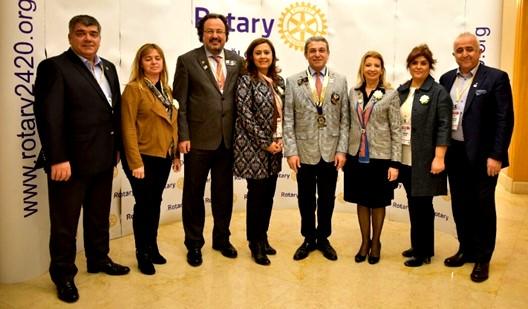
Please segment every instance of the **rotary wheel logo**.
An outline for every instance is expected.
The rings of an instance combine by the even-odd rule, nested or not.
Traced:
[[[183,190],[184,180],[184,178],[183,177],[179,177],[177,180],[176,185],[177,188],[181,190]]]
[[[117,215],[115,214],[111,214],[109,218],[109,223],[110,227],[114,227],[118,222],[119,219]]]
[[[292,4],[282,11],[279,21],[279,32],[283,41],[292,48],[302,51],[304,48],[304,43],[309,37],[319,35],[323,36],[327,34],[327,23],[325,15],[314,5],[304,2]]]

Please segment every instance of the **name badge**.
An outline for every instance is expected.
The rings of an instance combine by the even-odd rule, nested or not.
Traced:
[[[408,124],[402,124],[401,128],[402,138],[402,144],[406,145],[410,145],[411,141],[411,126]]]
[[[459,123],[463,112],[458,109],[454,109],[452,113],[452,130],[454,131],[458,129]]]

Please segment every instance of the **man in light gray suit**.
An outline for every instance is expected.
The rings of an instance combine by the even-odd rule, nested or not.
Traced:
[[[237,257],[237,251],[229,241],[230,232],[229,227],[232,213],[233,191],[233,166],[232,143],[234,124],[234,95],[236,82],[244,60],[235,53],[223,48],[228,39],[229,29],[226,18],[222,15],[210,13],[203,17],[197,25],[198,35],[203,45],[178,57],[173,86],[173,97],[179,101],[178,125],[179,140],[178,147],[180,152],[184,154],[184,182],[182,208],[182,216],[185,234],[185,244],[188,250],[187,261],[192,266],[199,266],[202,262],[201,248],[204,244],[203,232],[205,217],[204,192],[209,171],[211,171],[211,199],[214,222],[212,246],[226,257],[233,258]]]
[[[349,117],[347,87],[346,78],[328,69],[326,65],[329,57],[329,46],[325,37],[317,36],[308,39],[305,44],[304,53],[309,65],[307,69],[288,78],[286,83],[283,138],[284,142],[284,153],[291,169],[297,173],[298,201],[301,217],[301,233],[304,237],[304,241],[294,254],[294,260],[300,260],[306,258],[312,250],[319,249],[328,260],[337,260],[337,254],[328,241],[331,231],[331,221],[335,199],[335,193],[338,170],[342,168],[345,163],[348,143]]]

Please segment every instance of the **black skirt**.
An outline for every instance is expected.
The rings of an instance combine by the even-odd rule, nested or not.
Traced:
[[[390,166],[390,160],[376,159],[370,159],[370,163],[359,163],[356,156],[352,156],[348,155],[346,163],[344,167],[344,200],[348,202],[371,208],[377,208],[389,206],[394,196],[394,190],[397,185],[397,181],[388,182],[388,170]]]

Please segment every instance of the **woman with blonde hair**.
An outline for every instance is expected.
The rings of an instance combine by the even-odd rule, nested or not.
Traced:
[[[360,263],[368,259],[369,264],[377,264],[380,259],[381,245],[380,238],[385,216],[385,207],[389,205],[392,199],[398,173],[399,164],[401,157],[400,114],[399,110],[400,104],[398,94],[385,79],[385,69],[382,55],[375,51],[368,51],[362,57],[358,72],[358,85],[350,90],[349,98],[350,110],[350,124],[348,156],[344,169],[344,197],[345,201],[357,204],[357,212],[362,238],[361,246],[355,257],[355,262]]]
[[[139,271],[150,276],[156,272],[153,264],[166,264],[166,259],[160,254],[157,242],[157,233],[159,222],[162,196],[170,171],[172,164],[174,171],[179,171],[181,164],[177,150],[177,109],[174,104],[168,84],[167,69],[162,49],[156,44],[148,43],[140,47],[133,62],[130,80],[122,95],[121,113],[122,133],[124,151],[122,163],[126,175],[130,182],[135,200],[133,222],[133,226],[136,250]]]

